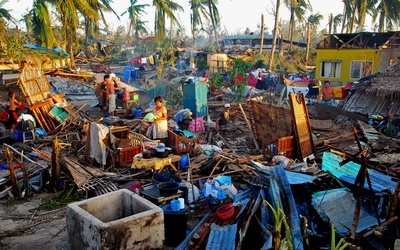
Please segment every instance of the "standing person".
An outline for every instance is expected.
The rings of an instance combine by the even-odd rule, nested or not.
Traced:
[[[110,116],[114,116],[114,114],[116,107],[116,97],[114,83],[110,77],[111,76],[108,76],[106,82],[107,80],[107,88],[108,106],[108,111],[110,115]]]
[[[324,82],[324,86],[320,91],[318,99],[320,103],[327,105],[329,105],[333,106],[334,93],[332,88],[331,88],[329,80]]]
[[[168,137],[168,133],[167,114],[167,110],[164,105],[163,107],[162,101],[162,97],[159,95],[154,98],[154,101],[156,105],[153,110],[153,114],[156,118],[154,119],[153,126],[153,131],[152,136],[153,134],[153,139],[160,139],[160,141],[164,142],[166,137],[167,139]]]
[[[216,121],[216,128],[215,126],[216,132],[219,132],[220,130],[225,128],[230,121],[231,116],[232,114],[232,116],[236,114],[236,112],[231,111],[230,106],[230,104],[225,104],[224,107],[224,111],[220,113]],[[233,117],[232,122],[235,123],[235,117]]]
[[[9,111],[8,109],[9,117],[9,122],[11,125],[14,132],[17,128],[18,122],[17,123],[18,117],[18,113],[17,115],[16,109],[21,105],[21,101],[19,101],[16,99],[16,95],[14,91],[12,90],[10,90],[8,94],[9,98],[10,96],[9,107]]]

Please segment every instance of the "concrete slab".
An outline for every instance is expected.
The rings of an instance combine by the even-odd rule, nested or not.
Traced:
[[[74,203],[67,206],[67,228],[71,249],[159,249],[163,248],[164,242],[164,215],[162,209],[145,199],[126,189],[122,189],[79,202]]]

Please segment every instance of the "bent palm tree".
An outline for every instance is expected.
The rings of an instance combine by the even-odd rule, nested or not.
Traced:
[[[173,12],[179,10],[179,11],[183,11],[183,7],[178,4],[170,0],[153,0],[153,4],[156,8],[155,13],[155,24],[154,31],[157,43],[159,43],[160,44],[165,37],[166,31],[165,33],[166,25],[165,21],[166,17],[170,18],[171,22],[171,24],[178,24],[178,26],[180,26],[178,21],[175,16]]]
[[[138,24],[143,26],[139,28],[139,30],[143,28],[144,28],[144,22],[141,21],[140,18],[143,15],[141,14],[146,14],[148,13],[143,10],[150,5],[146,4],[139,4],[138,5],[137,0],[130,0],[130,5],[127,10],[122,13],[121,16],[122,16],[128,13],[130,22],[129,24],[128,35],[130,36],[132,30],[137,30],[136,27]]]

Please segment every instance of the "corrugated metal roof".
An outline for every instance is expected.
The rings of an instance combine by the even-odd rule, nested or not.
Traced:
[[[340,189],[336,189],[317,192],[312,195],[312,204],[315,209],[324,221],[328,223],[334,222],[336,231],[343,236],[352,228],[352,226],[354,215],[354,210],[356,206],[356,201],[354,198],[353,194],[344,188]],[[369,208],[374,207],[370,204],[369,206],[365,201],[362,206],[357,229],[357,233],[358,233],[366,229],[377,225],[377,219],[373,216],[373,212],[368,209]]]
[[[343,160],[343,158],[330,152],[324,152],[322,159],[322,170],[328,172],[337,178],[348,183],[354,184],[357,175],[361,166],[360,164],[351,161],[347,163],[342,166],[339,165]],[[395,180],[390,176],[379,172],[373,169],[368,169],[369,174],[372,186],[372,189],[376,192],[380,192],[385,190],[389,190],[392,192],[394,192],[396,185],[397,180]],[[366,181],[364,187],[369,190],[368,184]]]
[[[316,178],[313,176],[311,176],[306,174],[289,171],[285,170],[286,175],[288,180],[291,185],[297,184],[301,184],[313,182]]]
[[[237,247],[235,245],[236,241],[236,238],[237,224],[222,226],[216,225],[214,222],[211,226],[211,229],[206,248],[206,250],[233,250]]]

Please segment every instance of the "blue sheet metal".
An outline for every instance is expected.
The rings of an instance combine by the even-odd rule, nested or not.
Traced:
[[[236,238],[237,224],[222,226],[216,225],[214,222],[211,226],[211,229],[206,248],[206,250],[233,250],[237,247],[235,245],[236,241]]]
[[[328,223],[334,221],[335,229],[340,235],[345,236],[352,227],[353,220],[354,216],[354,212],[356,205],[356,201],[354,198],[353,194],[344,188],[336,189],[318,192],[312,195],[312,204],[315,209],[324,221]],[[361,211],[357,229],[357,233],[358,233],[366,229],[377,225],[377,220],[374,216],[374,213],[368,209],[373,206],[368,206],[364,201]]]
[[[337,178],[348,183],[355,184],[355,179],[360,169],[361,165],[354,162],[349,162],[340,167],[340,163],[344,160],[341,157],[330,152],[324,152],[322,159],[322,170],[328,172]],[[392,192],[394,192],[396,185],[397,180],[393,180],[389,175],[384,174],[372,169],[368,169],[369,174],[372,186],[372,189],[376,192],[381,192],[385,190],[389,190]],[[370,190],[367,182],[365,181],[364,188]]]
[[[301,173],[300,173],[289,171],[286,170],[285,172],[288,180],[291,185],[297,184],[301,184],[313,182],[316,178],[313,176]]]
[[[256,171],[258,172],[264,182],[269,182],[264,184],[270,187],[268,191],[272,198],[274,202],[269,202],[275,207],[276,202],[280,203],[280,208],[284,210],[289,210],[289,222],[292,238],[294,248],[300,250],[304,249],[303,242],[300,225],[299,217],[297,209],[291,189],[289,182],[284,169],[283,164],[278,165],[273,167],[260,167],[260,163],[254,164],[256,162],[250,161],[252,166],[254,166]],[[283,207],[280,195],[281,191],[284,195],[287,203],[289,207]]]
[[[202,226],[207,219],[212,213],[210,210],[209,212],[207,212],[199,222],[192,230],[187,236],[183,242],[174,249],[177,250],[183,250],[188,249],[190,244],[189,243],[190,240],[193,236],[199,230],[200,226]]]

